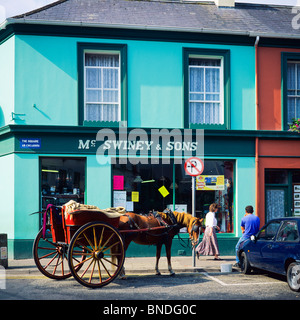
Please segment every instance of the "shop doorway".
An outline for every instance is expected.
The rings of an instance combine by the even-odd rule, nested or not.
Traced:
[[[267,187],[266,190],[266,222],[270,221],[272,219],[288,216],[288,188],[286,187]]]
[[[279,217],[292,216],[300,216],[300,169],[265,169],[265,218],[267,223],[271,219]]]

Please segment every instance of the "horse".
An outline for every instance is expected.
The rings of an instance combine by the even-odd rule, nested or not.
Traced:
[[[125,252],[132,241],[138,244],[145,245],[156,245],[156,262],[155,266],[156,276],[161,274],[158,267],[162,245],[164,244],[166,248],[166,252],[168,267],[171,276],[175,275],[175,273],[172,269],[171,262],[171,248],[173,237],[178,233],[180,228],[186,227],[189,234],[189,238],[194,249],[198,243],[199,235],[201,228],[201,223],[203,219],[201,219],[194,217],[189,213],[173,212],[169,210],[165,210],[164,212],[156,212],[156,216],[152,214],[148,215],[142,215],[131,212],[128,212],[124,215],[120,217],[119,226],[118,227],[122,234],[124,239],[124,246]],[[125,270],[124,267],[120,274],[121,278],[125,279]],[[130,233],[130,230],[139,230],[143,230],[141,232],[135,231]],[[165,228],[157,228],[163,226]]]

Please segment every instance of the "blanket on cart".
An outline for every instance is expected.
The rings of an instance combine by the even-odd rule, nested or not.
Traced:
[[[99,207],[92,205],[88,205],[79,203],[73,200],[71,200],[65,204],[64,205],[64,209],[65,215],[72,214],[79,214],[83,212],[89,211],[103,213],[108,217],[110,218],[114,218],[119,217],[125,214],[125,208],[123,207],[113,207],[104,209],[100,209]]]

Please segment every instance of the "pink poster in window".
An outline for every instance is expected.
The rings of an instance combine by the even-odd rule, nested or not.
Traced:
[[[124,188],[124,176],[113,176],[113,190],[123,190]]]

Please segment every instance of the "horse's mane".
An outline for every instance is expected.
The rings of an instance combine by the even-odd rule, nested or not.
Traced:
[[[185,227],[188,227],[190,224],[192,220],[193,222],[196,218],[191,215],[192,214],[182,212],[173,211],[173,213],[178,223],[179,224]],[[166,223],[172,225],[173,223],[168,213],[160,212],[158,212]]]

